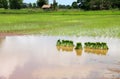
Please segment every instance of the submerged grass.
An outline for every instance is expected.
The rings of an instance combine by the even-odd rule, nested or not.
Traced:
[[[67,11],[49,12],[44,12],[29,14],[19,13],[21,14],[0,14],[0,33],[11,33],[28,34],[34,34],[51,35],[72,35],[81,36],[79,35],[86,36],[101,36],[116,37],[120,37],[120,11],[86,11],[88,12],[82,11],[78,11],[74,10],[76,11]]]

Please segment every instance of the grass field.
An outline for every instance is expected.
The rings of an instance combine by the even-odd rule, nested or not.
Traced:
[[[65,10],[54,12],[35,11],[35,10],[30,13],[29,13],[31,10],[10,10],[0,10],[0,33],[10,33],[27,34],[33,34],[50,35],[64,35],[81,36],[99,36],[116,37],[120,38],[120,11],[116,10],[104,11],[87,11],[69,10],[67,11]]]

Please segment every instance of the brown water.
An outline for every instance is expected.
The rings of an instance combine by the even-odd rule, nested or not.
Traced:
[[[106,38],[100,37],[102,38],[96,37],[65,37],[43,36],[10,36],[6,37],[0,37],[0,79],[120,79],[120,39],[110,38]],[[91,50],[88,49],[78,50],[63,48],[65,50],[60,49],[57,47],[56,46],[56,42],[59,38],[62,39],[69,40],[73,40],[75,44],[77,42],[82,42],[82,44],[85,42],[105,42],[108,44],[109,48],[109,51]]]

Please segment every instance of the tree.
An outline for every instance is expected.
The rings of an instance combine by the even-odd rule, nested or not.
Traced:
[[[85,10],[89,10],[90,8],[90,3],[88,3],[92,0],[84,0],[82,3],[82,4],[81,8]]]
[[[77,0],[78,6],[80,9],[83,4],[85,0]]]
[[[77,3],[81,3],[85,1],[83,0],[77,0]]]
[[[53,0],[53,6],[52,4],[53,10],[57,10],[57,4],[56,0]]]
[[[81,2],[82,1],[81,5],[82,4],[81,8],[87,10],[92,10],[90,9],[95,10],[104,10],[105,8],[105,10],[113,8],[120,8],[120,0],[77,0],[77,2]]]
[[[37,0],[37,6],[41,8],[44,4],[48,4],[48,0]]]
[[[60,3],[59,8],[62,9],[66,9],[66,6],[65,5],[61,5]]]
[[[0,8],[3,8],[3,0],[0,0]]]
[[[28,7],[28,8],[32,8],[33,7],[31,2],[30,4],[29,2]]]
[[[102,9],[110,9],[112,6],[112,0],[102,0],[101,4],[102,6],[101,10]]]
[[[23,0],[9,0],[10,9],[21,9],[22,8]]]
[[[3,8],[8,9],[8,1],[7,0],[3,0]]]
[[[23,3],[22,6],[22,8],[28,8],[28,4],[27,3]]]
[[[72,7],[75,9],[79,8],[78,7],[77,2],[75,0],[72,4]]]
[[[89,2],[89,6],[91,10],[100,10],[102,2],[101,4],[101,0],[92,0]]]
[[[0,0],[0,8],[3,8],[8,9],[8,1],[6,0]]]
[[[2,8],[2,1],[0,0],[0,8]]]
[[[73,8],[69,5],[66,5],[67,10],[68,9],[69,9]]]
[[[113,1],[112,6],[114,8],[119,8],[120,10],[120,0],[111,0]]]
[[[37,7],[36,3],[33,3],[33,8],[36,8]]]
[[[71,6],[69,5],[61,5],[60,3],[59,8],[62,9],[71,9]]]

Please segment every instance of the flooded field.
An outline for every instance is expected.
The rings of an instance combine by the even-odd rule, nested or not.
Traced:
[[[48,36],[39,36],[35,35],[37,36],[12,36],[0,37],[0,79],[120,79],[120,39],[115,38],[93,37],[74,37]],[[94,50],[88,49],[76,50],[73,48],[67,49],[69,48],[62,48],[56,47],[56,43],[58,39],[72,40],[74,43],[75,45],[77,42],[81,42],[83,46],[85,42],[106,42],[109,48],[109,50]]]

